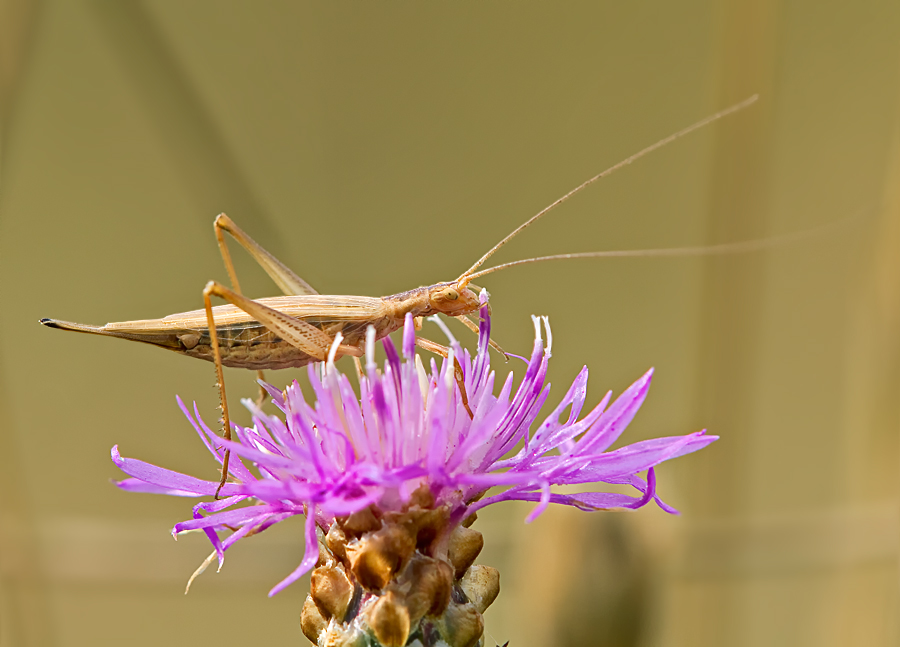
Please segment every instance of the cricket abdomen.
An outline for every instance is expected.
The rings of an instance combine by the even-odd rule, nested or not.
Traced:
[[[259,370],[272,370],[301,367],[320,359],[298,349],[261,324],[255,322],[233,326],[221,326],[216,329],[223,366]],[[400,328],[393,320],[384,319],[373,322],[311,322],[333,338],[339,331],[342,335],[342,344],[361,348],[364,344],[366,329],[370,323],[376,327],[376,337],[379,339]],[[182,347],[179,352],[185,355],[214,362],[209,332],[204,330],[180,336],[179,340]]]
[[[317,359],[288,343],[260,324],[254,326],[230,327],[217,327],[217,334],[223,366],[257,370],[301,367]],[[182,344],[181,354],[213,362],[214,358],[210,336],[206,330],[190,335],[183,335],[180,340]]]

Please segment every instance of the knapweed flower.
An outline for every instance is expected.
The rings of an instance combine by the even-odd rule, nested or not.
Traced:
[[[447,645],[454,647],[479,645],[483,631],[482,614],[500,591],[497,570],[473,564],[484,542],[480,533],[469,528],[479,509],[505,500],[535,501],[529,522],[553,502],[589,510],[640,507],[652,501],[671,513],[675,511],[657,498],[654,465],[697,450],[717,439],[702,432],[639,442],[609,451],[634,416],[648,393],[651,369],[612,402],[610,392],[584,417],[588,369],[582,369],[558,406],[536,424],[550,390],[545,381],[552,343],[548,321],[535,318],[535,343],[524,375],[516,388],[511,372],[495,392],[495,374],[489,363],[490,317],[483,293],[478,348],[473,359],[438,321],[451,341],[451,357],[426,368],[415,351],[415,327],[407,317],[399,355],[389,338],[382,341],[387,358],[382,368],[376,366],[374,329],[370,329],[358,397],[347,376],[334,369],[334,348],[328,362],[308,370],[316,402],[307,403],[296,381],[282,392],[265,385],[281,415],[270,415],[246,400],[253,417],[252,427],[234,426],[236,441],[222,440],[179,400],[179,405],[217,462],[230,449],[229,481],[220,492],[221,499],[197,503],[191,519],[175,525],[173,533],[204,530],[221,565],[226,551],[236,542],[294,515],[305,515],[306,550],[301,564],[269,593],[277,593],[315,567],[300,624],[306,636],[318,645]],[[121,456],[113,447],[112,460],[131,477],[117,484],[125,490],[198,497],[214,495],[218,484]],[[635,495],[601,491],[573,494],[554,492],[555,485],[625,484],[637,490]]]

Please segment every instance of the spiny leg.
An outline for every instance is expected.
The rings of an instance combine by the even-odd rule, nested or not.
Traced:
[[[211,305],[211,296],[214,292],[212,282],[205,287],[203,292],[204,302],[215,367],[220,404],[223,415],[223,438],[229,441],[231,440],[231,430],[225,390],[221,352]],[[219,499],[219,494],[227,479],[230,454],[230,449],[226,449],[223,457],[221,479],[215,494],[215,499]]]
[[[469,405],[467,394],[464,382],[464,373],[462,367],[454,353],[454,375],[461,397],[463,405],[472,420],[474,415]],[[442,356],[446,359],[450,354],[450,349],[446,347],[426,339],[416,337],[416,345],[425,350]]]
[[[228,232],[257,262],[267,273],[285,294],[289,295],[300,294],[316,294],[315,290],[295,274],[280,261],[259,245],[234,223],[226,214],[222,213],[214,221],[214,230],[221,256],[234,291],[238,294],[242,293],[237,276],[223,232]],[[255,403],[261,407],[267,396],[267,391],[259,384],[259,395]],[[264,371],[258,370],[257,375],[258,380],[265,381]]]
[[[221,214],[214,220],[214,229],[221,256],[234,291],[238,293],[242,293],[235,269],[223,234],[223,230],[228,230],[222,225],[234,223],[225,214]],[[258,385],[259,390],[259,394],[256,401],[257,406],[261,406],[266,399],[267,393],[262,385]],[[260,382],[265,380],[264,371],[258,369],[257,377]]]
[[[206,286],[203,293],[207,319],[216,372],[224,425],[223,436],[226,440],[231,440],[231,430],[224,385],[221,351],[211,305],[211,297],[215,296],[223,299],[247,313],[290,344],[319,361],[325,361],[333,341],[327,334],[308,323],[285,314],[246,297],[214,281],[210,281]],[[227,479],[230,450],[226,450],[223,459],[222,477],[216,492],[216,499]],[[348,355],[361,356],[364,351],[354,346],[340,345],[337,349],[338,355]]]

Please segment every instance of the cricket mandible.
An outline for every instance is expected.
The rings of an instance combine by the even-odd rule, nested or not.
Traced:
[[[481,276],[521,264],[565,259],[660,255],[670,256],[728,252],[733,245],[691,248],[609,251],[563,254],[524,259],[480,269],[495,252],[542,216],[603,177],[688,134],[756,102],[757,94],[695,123],[647,147],[580,184],[514,229],[456,279],[383,297],[320,294],[222,214],[215,219],[214,229],[232,289],[211,280],[203,290],[204,309],[155,319],[109,323],[100,327],[44,318],[39,322],[52,328],[121,338],[145,343],[214,362],[221,405],[224,439],[231,440],[231,427],[224,387],[222,366],[259,370],[298,367],[325,360],[332,350],[336,356],[363,356],[368,328],[373,326],[378,340],[401,328],[408,313],[418,320],[437,313],[453,317],[477,332],[477,324],[468,317],[481,307],[471,282]],[[285,296],[251,299],[242,294],[223,233],[228,232],[270,276]],[[417,336],[416,342],[421,348],[447,357],[450,349]],[[224,455],[221,486],[226,480],[229,454]],[[211,307],[212,296],[228,301],[229,305]],[[465,390],[460,382],[460,396],[468,411]]]

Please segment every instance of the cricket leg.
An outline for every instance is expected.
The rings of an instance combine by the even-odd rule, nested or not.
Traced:
[[[246,297],[212,280],[207,286],[205,292],[225,300],[251,316],[291,345],[319,361],[325,361],[334,340],[326,333],[305,321],[298,319]],[[363,350],[356,346],[340,344],[337,348],[337,356],[350,355],[359,357],[365,354]]]
[[[224,426],[223,437],[227,440],[231,441],[231,430],[224,385],[221,351],[211,305],[211,297],[215,296],[223,299],[234,305],[253,317],[290,344],[319,361],[325,360],[333,342],[332,338],[310,324],[263,305],[236,292],[214,281],[210,281],[203,291],[207,320],[213,353]],[[216,493],[216,499],[227,479],[230,450],[226,450],[223,459],[222,477]],[[361,356],[364,352],[355,346],[339,345],[337,351],[338,355],[348,355]]]
[[[221,352],[212,310],[211,299],[212,292],[210,283],[203,290],[204,303],[216,373],[216,381],[223,418],[223,438],[231,441],[231,430],[225,390]],[[214,498],[219,499],[219,493],[227,480],[230,455],[230,450],[226,449],[223,457],[221,479],[216,491]]]
[[[467,315],[460,315],[455,318],[477,335],[480,333],[478,325],[470,319],[469,319]],[[505,360],[509,361],[509,356],[493,339],[489,339],[489,345],[496,351],[503,355]]]
[[[475,417],[469,405],[467,394],[464,382],[464,374],[461,366],[454,354],[454,375],[463,405],[471,419]],[[425,350],[442,356],[446,359],[450,354],[450,349],[446,347],[426,339],[416,337],[416,345]]]
[[[234,223],[226,214],[222,213],[215,218],[214,229],[221,254],[231,281],[235,291],[240,293],[240,289],[227,247],[223,232],[228,232],[254,259],[286,295],[314,295],[318,292],[275,257],[257,243]]]
[[[220,214],[214,221],[214,229],[221,257],[232,285],[232,289],[238,293],[242,293],[235,269],[222,231],[229,231],[241,245],[256,257],[248,246],[248,240],[250,245],[259,247],[224,214]],[[257,406],[261,407],[268,394],[262,386],[258,384],[259,392],[256,401]],[[257,380],[265,381],[265,373],[261,370],[257,370]],[[262,253],[271,256],[267,251],[260,249]],[[232,231],[237,231],[240,237],[236,236]],[[280,263],[276,258],[275,262]]]

